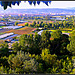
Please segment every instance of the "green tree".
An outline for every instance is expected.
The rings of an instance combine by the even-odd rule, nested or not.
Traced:
[[[70,53],[71,51],[72,55],[75,55],[75,36],[72,36],[70,42],[71,43],[67,45],[67,49],[69,50]]]
[[[18,24],[17,20],[15,23],[15,26],[19,25]]]
[[[51,34],[51,37],[55,39],[51,41],[51,53],[54,54],[54,53],[59,56],[66,55],[66,52],[69,56],[69,53],[66,47],[67,47],[67,45],[69,42],[68,38],[69,38],[67,35],[63,34],[62,33],[60,30],[57,30]]]
[[[49,31],[43,31],[41,35],[41,45],[42,49],[45,48],[50,48],[50,37],[51,35]]]
[[[28,23],[25,23],[25,26],[28,26]]]
[[[8,61],[9,64],[11,69],[14,70],[15,70],[16,73],[30,73],[38,71],[37,70],[38,62],[34,59],[33,59],[29,56],[30,54],[29,53],[25,53],[21,51],[18,51],[16,55],[13,54],[9,56]]]
[[[21,49],[21,45],[17,42],[12,44],[12,49],[17,52],[18,51],[22,50]]]
[[[63,25],[65,28],[66,24],[66,21],[63,21]]]
[[[39,24],[39,21],[37,21],[37,24]]]
[[[55,30],[57,31],[54,31],[51,35],[52,38],[57,39],[61,37],[62,33],[60,30]]]
[[[70,53],[72,53],[72,55],[75,55],[75,31],[73,31],[70,35],[70,39],[69,37],[70,42],[67,46],[67,48]]]
[[[0,48],[1,46],[0,51],[0,56],[9,56],[10,52],[9,54],[8,44],[6,42],[2,42],[4,43],[0,44]]]
[[[36,25],[36,21],[35,21],[31,24],[35,26]]]
[[[61,67],[60,71],[63,75],[63,73],[68,73],[68,75],[71,71],[72,72],[73,65],[71,59],[70,60],[68,56],[66,59],[67,60],[61,60]]]
[[[33,49],[33,53],[38,54],[42,53],[41,52],[40,47],[41,36],[36,33],[38,32],[35,32],[34,39],[34,44]]]
[[[41,55],[42,60],[45,61],[46,66],[44,67],[48,68],[54,66],[56,62],[56,57],[58,57],[54,54],[55,55],[51,55],[49,49],[43,49]]]

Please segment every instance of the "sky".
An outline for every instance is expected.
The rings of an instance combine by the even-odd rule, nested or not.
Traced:
[[[31,9],[35,8],[33,9],[38,8],[64,8],[75,7],[75,1],[51,1],[51,5],[50,3],[49,6],[47,6],[43,3],[41,1],[40,5],[35,4],[37,5],[35,7],[32,3],[32,5],[28,5],[30,4],[26,1],[27,2],[21,1],[20,5],[18,6],[16,3],[15,7],[13,4],[12,7],[14,9],[30,9],[31,7]],[[10,8],[9,6],[8,8]]]

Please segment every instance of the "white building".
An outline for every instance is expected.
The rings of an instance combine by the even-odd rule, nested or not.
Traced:
[[[7,33],[0,35],[0,39],[2,39],[14,34],[15,33]]]
[[[3,29],[17,29],[23,27],[21,26],[5,26],[7,27],[3,27]]]
[[[43,31],[44,30],[42,30],[38,32],[38,33],[40,36]]]
[[[55,18],[51,18],[49,19],[61,20],[67,20],[65,18],[57,17],[53,17]]]

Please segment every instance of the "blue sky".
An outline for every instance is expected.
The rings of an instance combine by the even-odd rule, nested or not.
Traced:
[[[33,4],[31,5],[28,4],[30,3],[22,1],[18,7],[17,4],[14,6],[12,4],[12,8],[15,9],[23,9],[36,8],[64,8],[71,7],[75,7],[75,1],[52,1],[50,5],[49,3],[49,6],[47,6],[43,3],[41,1],[40,5],[35,4],[37,5],[35,7]],[[9,8],[9,7],[8,6],[8,8]]]

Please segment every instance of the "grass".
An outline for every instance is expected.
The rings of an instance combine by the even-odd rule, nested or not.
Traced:
[[[0,28],[4,27],[6,26],[0,26]]]
[[[72,29],[70,28],[62,28],[64,29],[60,29],[63,30],[68,31],[72,31]]]
[[[0,35],[4,34],[5,33],[0,33]]]
[[[65,31],[62,31],[62,33],[71,33],[73,31],[67,31],[69,30]]]
[[[66,29],[68,30],[61,30],[63,34],[64,33],[72,33],[72,30],[70,29]],[[57,30],[48,30],[54,32]]]
[[[57,30],[48,30],[53,32]]]

